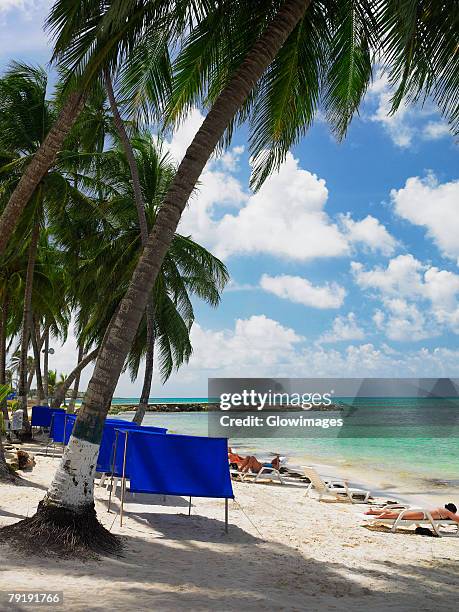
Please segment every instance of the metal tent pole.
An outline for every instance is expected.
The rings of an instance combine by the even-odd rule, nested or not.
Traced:
[[[228,533],[228,515],[229,509],[228,498],[225,498],[225,533]]]
[[[108,507],[107,511],[110,512],[111,506],[111,501],[113,486],[114,473],[115,469],[116,455],[117,450],[118,436],[119,432],[115,430],[115,439],[113,455],[112,464],[111,478],[110,483],[110,489]]]
[[[63,450],[64,452],[65,445],[66,429],[67,419],[67,415],[65,415],[64,419],[64,423],[63,440]]]
[[[122,526],[123,518],[124,503],[126,486],[125,468],[126,464],[127,447],[128,441],[128,431],[125,431],[125,439],[124,452],[123,461],[121,493],[120,521],[120,526]]]
[[[191,510],[192,498],[190,495],[189,502],[189,507],[188,511],[189,509],[188,513],[189,517],[191,514]]]

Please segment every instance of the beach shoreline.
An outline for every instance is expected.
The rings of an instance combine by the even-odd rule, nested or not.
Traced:
[[[304,466],[316,467],[320,474],[348,480],[351,485],[371,491],[378,497],[397,500],[411,504],[431,507],[441,505],[453,501],[459,508],[459,484],[444,478],[440,473],[433,470],[427,474],[423,474],[418,471],[401,468],[391,471],[385,465],[378,466],[345,457],[316,455],[312,452],[290,450],[282,438],[266,438],[262,440],[255,440],[253,445],[250,440],[230,440],[229,444],[238,452],[243,455],[255,455],[262,461],[268,461],[277,453],[286,457],[286,466],[295,469]],[[134,412],[130,410],[116,415],[132,419]],[[196,435],[201,435],[195,431],[191,432],[178,428],[171,430],[176,433],[192,433]],[[161,419],[161,413],[154,412],[154,419]],[[154,424],[168,425],[161,420],[149,423]],[[164,413],[165,420],[171,413]]]

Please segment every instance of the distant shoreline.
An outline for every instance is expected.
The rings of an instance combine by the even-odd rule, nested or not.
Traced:
[[[149,403],[146,412],[205,412],[218,409],[218,405],[210,402],[194,401],[183,402],[175,401],[163,402],[153,402]],[[109,413],[114,414],[118,414],[122,412],[135,411],[137,404],[137,403],[112,404]],[[342,410],[342,406],[330,405],[319,405],[310,409],[310,411],[331,411]],[[283,409],[301,413],[302,409],[297,406],[293,407],[285,406]]]
[[[146,412],[207,412],[209,408],[210,404],[199,402],[186,402],[188,403],[170,402],[158,403],[149,403]],[[109,411],[110,414],[118,414],[122,412],[135,411],[137,403],[128,403],[124,404],[112,404]]]

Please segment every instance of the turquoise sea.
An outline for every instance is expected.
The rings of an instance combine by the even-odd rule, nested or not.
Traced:
[[[453,428],[445,432],[444,426],[440,437],[434,423],[425,418],[427,406],[431,409],[439,399],[411,398],[372,398],[369,403],[379,418],[396,419],[401,425],[399,429],[401,437],[368,437],[336,438],[332,439],[290,438],[258,438],[230,440],[231,446],[263,456],[278,452],[296,459],[304,457],[317,463],[347,466],[359,468],[365,465],[368,469],[383,470],[387,473],[404,474],[418,479],[438,481],[452,487],[459,487],[459,405],[456,397],[451,404],[454,416]],[[147,413],[144,420],[145,425],[165,426],[173,433],[208,436],[208,413]],[[197,402],[206,403],[208,398],[151,398],[150,402],[177,404]],[[118,398],[113,400],[114,404],[137,404],[138,398]],[[409,430],[410,437],[404,437]],[[124,418],[132,413],[125,413]],[[351,405],[357,405],[359,400]],[[342,402],[348,404],[347,399]]]

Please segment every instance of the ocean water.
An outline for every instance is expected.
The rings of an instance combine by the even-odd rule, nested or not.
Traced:
[[[306,458],[314,462],[353,467],[361,467],[425,480],[440,481],[450,486],[459,488],[459,405],[456,397],[448,414],[454,414],[454,424],[445,432],[444,422],[439,429],[426,414],[438,413],[436,401],[413,398],[373,398],[370,403],[380,421],[382,414],[389,419],[395,418],[403,425],[396,431],[409,432],[410,437],[395,437],[394,432],[388,437],[381,437],[319,438],[257,438],[230,440],[230,444],[235,448],[261,456],[277,453],[296,459]],[[208,436],[208,413],[178,413],[147,413],[143,424],[167,427],[171,433]],[[207,398],[167,398],[172,403],[206,402]],[[151,402],[165,402],[166,398],[152,398]],[[128,403],[125,398],[112,403]],[[122,418],[127,418],[134,413],[124,413]]]
[[[180,404],[199,403],[203,404],[208,402],[208,397],[149,397],[149,403],[174,404]],[[135,405],[139,402],[139,398],[130,397],[128,398],[113,398],[112,403],[114,405],[126,405],[130,404]]]

